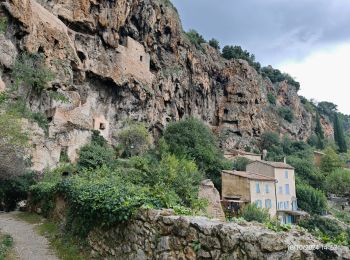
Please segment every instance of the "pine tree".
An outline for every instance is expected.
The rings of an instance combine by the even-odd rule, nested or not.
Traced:
[[[317,148],[320,149],[324,149],[324,132],[320,121],[320,117],[318,113],[316,115],[316,124],[315,133],[317,137]]]
[[[334,116],[334,135],[335,141],[339,148],[339,152],[344,153],[348,152],[347,151],[347,146],[344,134],[344,130],[341,124],[337,113]]]

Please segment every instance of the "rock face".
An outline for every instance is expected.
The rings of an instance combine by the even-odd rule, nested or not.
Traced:
[[[98,255],[108,259],[138,259],[142,260],[151,259],[249,259],[348,259],[350,255],[349,248],[343,247],[325,249],[320,242],[307,233],[295,230],[277,233],[269,230],[258,224],[245,223],[239,224],[214,221],[201,217],[189,217],[173,216],[171,211],[141,211],[133,221],[115,227],[109,230],[95,230],[89,235],[88,242],[92,249],[92,255]],[[319,249],[307,249],[307,245],[311,245]],[[298,246],[302,249],[294,250],[293,246]]]
[[[199,189],[198,197],[201,199],[204,199],[208,201],[208,205],[206,209],[206,214],[211,218],[225,221],[225,215],[221,205],[220,193],[218,191],[214,186],[213,182],[209,179],[201,182]]]
[[[74,161],[77,156],[76,151],[79,147],[89,141],[92,129],[99,130],[112,144],[125,119],[130,119],[145,122],[156,138],[168,123],[188,115],[199,118],[206,122],[220,138],[223,149],[240,148],[254,145],[253,141],[266,131],[270,130],[289,135],[296,139],[305,140],[311,135],[313,128],[313,115],[305,109],[293,87],[284,82],[274,85],[259,74],[243,60],[228,61],[223,59],[218,52],[205,43],[202,50],[197,50],[189,41],[184,33],[176,11],[167,0],[120,0],[116,1],[74,0],[41,0],[40,4],[34,0],[7,0],[2,4],[8,18],[9,25],[5,36],[0,35],[0,65],[5,68],[10,68],[16,53],[24,51],[44,54],[47,64],[55,74],[55,78],[51,84],[51,89],[65,95],[69,100],[68,104],[54,101],[48,95],[30,96],[27,102],[33,111],[39,111],[46,114],[50,122],[48,136],[34,144],[36,154],[47,154],[43,157],[44,163],[34,165],[35,169],[42,170],[44,165],[52,168],[59,160],[61,151],[69,149],[69,158]],[[294,120],[291,124],[280,118],[276,107],[269,105],[266,95],[270,92],[277,96],[278,106],[288,106],[294,113]],[[11,81],[10,75],[7,70],[4,80]]]

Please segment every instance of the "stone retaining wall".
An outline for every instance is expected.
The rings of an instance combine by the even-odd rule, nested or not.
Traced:
[[[322,244],[309,234],[295,229],[289,232],[283,232],[277,233],[266,229],[263,225],[244,222],[240,224],[215,221],[202,217],[190,217],[174,216],[173,212],[168,210],[161,211],[147,210],[139,213],[134,220],[107,230],[95,230],[90,233],[88,240],[94,255],[100,255],[108,259],[128,259],[132,260],[157,259],[251,259],[350,259],[350,250],[345,247],[339,247],[335,249],[299,250],[289,250],[290,245],[320,245]]]

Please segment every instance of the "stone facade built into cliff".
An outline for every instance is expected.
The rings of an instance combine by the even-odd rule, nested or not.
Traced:
[[[116,66],[119,68],[122,78],[126,78],[133,77],[138,80],[150,86],[152,85],[152,81],[154,78],[153,74],[150,71],[150,55],[145,52],[144,46],[130,37],[127,37],[126,46],[120,45],[117,49],[118,54],[117,55],[117,61]]]

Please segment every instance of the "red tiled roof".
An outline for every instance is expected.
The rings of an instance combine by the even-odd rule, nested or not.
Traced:
[[[224,170],[223,173],[239,176],[245,178],[247,178],[253,180],[271,181],[275,181],[275,179],[271,177],[266,176],[259,174],[247,172],[239,171],[234,171]]]

